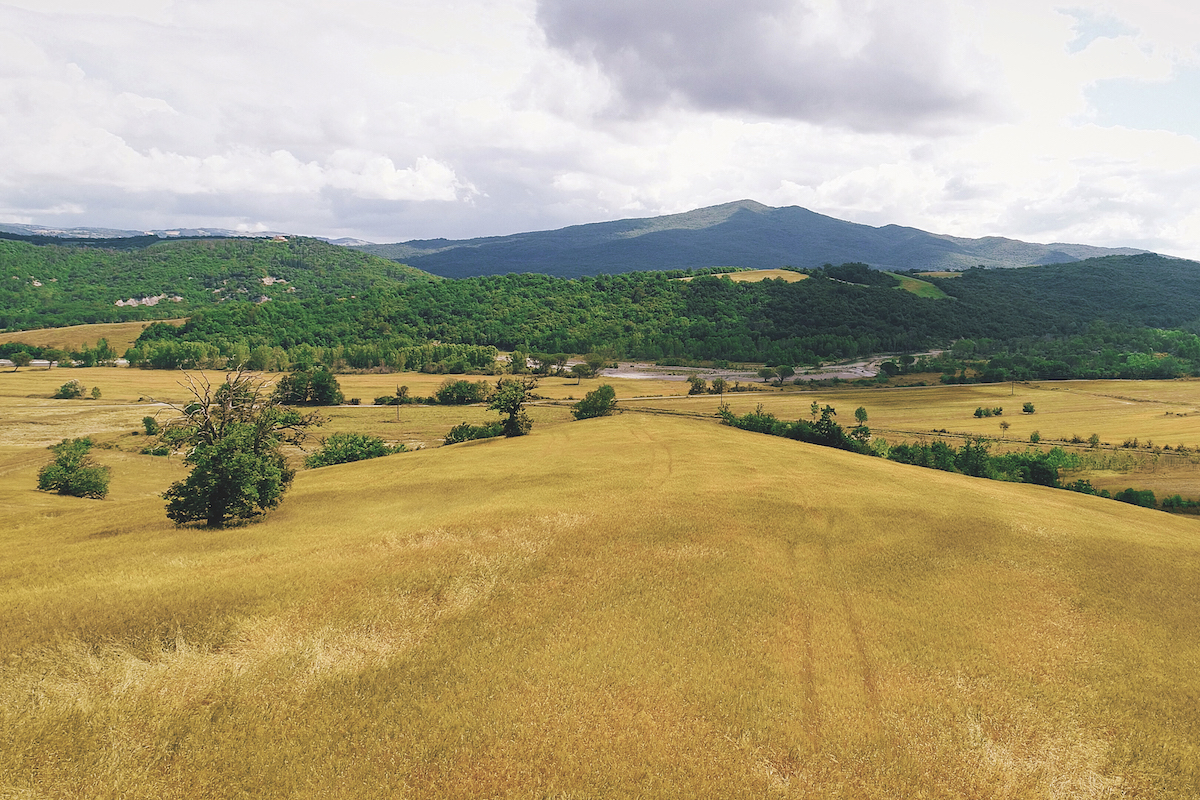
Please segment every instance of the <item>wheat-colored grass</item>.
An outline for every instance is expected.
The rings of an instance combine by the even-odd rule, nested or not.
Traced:
[[[106,339],[112,349],[120,355],[126,351],[151,322],[105,323],[71,326],[4,333],[0,333],[0,342],[19,342],[31,345],[69,350],[78,350],[85,345],[94,346],[101,338]],[[167,324],[180,325],[187,321],[183,318],[163,320]]]
[[[0,582],[0,794],[21,797],[576,797],[1049,798],[1192,797],[1200,779],[1200,671],[1200,531],[1196,521],[1061,491],[965,478],[734,430],[700,420],[627,413],[617,417],[539,427],[522,439],[484,441],[303,472],[282,506],[261,524],[217,532],[172,529],[151,492],[173,478],[167,460],[147,458],[132,485],[99,502],[38,494],[28,447],[0,448],[3,578]]]
[[[760,282],[764,280],[770,280],[779,279],[789,283],[802,281],[808,278],[808,274],[782,269],[763,269],[759,270],[746,270],[724,273],[713,273],[708,277],[726,277],[735,282]],[[692,277],[677,279],[685,282],[692,281]]]

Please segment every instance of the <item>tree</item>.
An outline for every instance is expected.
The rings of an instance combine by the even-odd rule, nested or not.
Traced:
[[[214,390],[205,378],[186,377],[194,399],[182,407],[172,406],[180,415],[166,424],[159,438],[176,449],[186,448],[185,463],[193,468],[187,478],[172,485],[163,495],[167,502],[167,516],[179,525],[201,521],[208,527],[222,527],[231,522],[251,519],[278,505],[294,477],[281,452],[282,443],[300,444],[306,427],[320,423],[315,414],[304,415],[281,404],[279,391],[268,394],[265,382],[239,370]]]
[[[305,467],[315,468],[375,458],[406,451],[406,447],[402,444],[391,446],[387,445],[382,438],[368,434],[354,433],[335,433],[327,439],[322,439],[322,447],[305,459]]]
[[[281,379],[276,386],[272,400],[277,404],[290,405],[341,405],[344,401],[344,395],[336,379],[326,367],[318,366],[308,370],[299,370]],[[242,374],[243,370],[238,370],[238,375]]]
[[[854,412],[857,423],[860,426],[864,425],[868,420],[868,413],[864,407],[860,406]]]
[[[29,366],[32,360],[31,354],[26,351],[18,351],[13,353],[10,358],[14,365],[14,373],[21,367]]]
[[[614,389],[610,385],[602,384],[601,386],[585,395],[584,399],[573,405],[573,414],[577,420],[605,416],[613,414],[616,408],[617,402]]]
[[[61,386],[52,397],[55,399],[78,399],[83,397],[86,391],[86,387],[78,380],[71,380]]]
[[[778,376],[776,370],[770,367],[764,366],[758,370],[758,376],[765,382],[766,382]]]
[[[688,394],[690,395],[707,394],[707,381],[699,375],[695,374],[688,378],[690,386]]]
[[[717,376],[713,379],[711,383],[710,393],[712,394],[723,395],[728,387],[727,381],[722,377]]]
[[[535,378],[526,378],[522,379],[500,379],[489,400],[488,408],[508,416],[502,423],[504,435],[510,437],[525,435],[530,431],[533,422],[523,409],[537,383]]]
[[[488,384],[484,381],[472,382],[465,380],[446,379],[436,391],[434,396],[439,404],[448,405],[463,405],[481,402],[489,398]]]
[[[1022,412],[1026,414],[1031,414],[1035,413],[1035,405],[1031,402],[1025,402],[1022,408]]]
[[[95,400],[100,399],[101,395],[100,387],[96,386],[92,388],[90,395],[91,399]]]
[[[899,374],[901,370],[899,366],[894,361],[885,361],[880,364],[880,371],[886,375],[889,378],[893,377]]]
[[[49,448],[55,453],[54,461],[42,467],[38,475],[38,490],[54,491],[64,495],[102,499],[107,495],[109,483],[109,468],[95,464],[88,454],[93,444],[91,438],[78,438],[70,440],[65,439]]]

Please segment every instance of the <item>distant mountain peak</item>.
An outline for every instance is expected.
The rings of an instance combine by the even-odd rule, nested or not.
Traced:
[[[1103,255],[1130,255],[1146,251],[1065,244],[1044,245],[997,237],[971,239],[931,233],[899,224],[876,227],[840,220],[797,206],[775,208],[749,198],[675,214],[577,225],[555,230],[464,240],[412,241],[387,245],[364,245],[361,249],[449,278],[531,271],[565,277],[636,271],[731,266],[759,268],[818,267],[826,263],[862,262],[879,269],[959,270],[974,267],[1017,267],[1076,260]]]

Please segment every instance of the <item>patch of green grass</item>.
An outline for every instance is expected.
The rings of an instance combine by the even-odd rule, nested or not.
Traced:
[[[950,296],[933,284],[907,275],[900,275],[890,272],[885,274],[891,275],[899,280],[901,285],[896,287],[922,297],[933,299],[949,299]]]

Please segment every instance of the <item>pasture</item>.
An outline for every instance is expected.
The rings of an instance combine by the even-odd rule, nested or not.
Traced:
[[[1200,499],[1200,388],[1200,380],[1167,381],[1075,381],[880,388],[843,388],[800,391],[790,387],[762,392],[624,401],[624,408],[704,416],[715,415],[718,404],[725,401],[737,415],[752,411],[759,404],[782,419],[809,418],[811,403],[834,406],[842,426],[854,425],[854,410],[861,405],[868,411],[871,431],[892,443],[943,438],[956,445],[970,437],[988,437],[997,451],[1029,448],[1031,435],[1038,433],[1041,447],[1064,446],[1082,456],[1087,468],[1066,477],[1090,479],[1096,487],[1118,490],[1131,486],[1153,489],[1158,497],[1176,494]],[[975,408],[1003,408],[1002,416],[974,417]],[[1094,449],[1085,443],[1095,433],[1101,445]],[[1034,414],[1021,413],[1025,402],[1034,404]]]
[[[19,342],[37,346],[67,350],[80,350],[84,345],[93,346],[102,338],[107,340],[109,345],[119,355],[123,355],[147,326],[151,324],[150,320],[139,322],[105,323],[0,333],[0,342]],[[185,319],[160,320],[166,324],[179,325],[185,323]]]
[[[950,297],[945,292],[933,284],[907,275],[903,275],[892,273],[887,273],[900,281],[900,289],[907,291],[921,297],[933,299],[947,299]]]
[[[174,529],[154,496],[177,475],[168,459],[99,450],[128,482],[102,502],[36,492],[37,450],[0,440],[0,541],[6,554],[0,592],[0,794],[16,797],[763,797],[832,798],[958,797],[1186,798],[1200,781],[1200,672],[1200,541],[1198,521],[1046,488],[973,479],[732,430],[700,419],[628,413],[612,418],[539,426],[527,438],[483,441],[302,472],[281,507],[260,524],[220,531]]]
[[[788,283],[792,283],[807,279],[809,275],[790,270],[780,269],[762,269],[758,270],[746,270],[724,273],[713,273],[709,277],[724,277],[736,282],[756,283],[765,280],[783,280]],[[686,282],[693,280],[693,277],[678,279]]]

